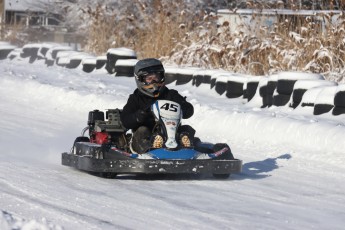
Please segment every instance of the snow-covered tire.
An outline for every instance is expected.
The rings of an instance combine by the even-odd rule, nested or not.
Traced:
[[[184,74],[175,74],[177,75],[176,78],[176,85],[181,85],[189,83],[191,81],[193,77],[192,75]]]
[[[67,65],[66,63],[66,68],[72,69],[76,68],[80,65],[82,60],[80,59],[71,59],[69,63]]]
[[[198,74],[196,75],[194,75],[193,78],[192,85],[197,86],[195,87],[199,87],[203,82],[203,77],[205,76]]]
[[[226,92],[227,87],[227,83],[225,82],[219,82],[221,81],[215,83],[215,91],[220,95],[221,95],[225,92]]]
[[[8,55],[13,49],[12,48],[10,49],[0,49],[0,60],[2,60],[6,59]]]
[[[292,94],[292,105],[291,107],[295,108],[299,105],[302,100],[304,93],[308,90],[306,89],[295,89]]]
[[[97,60],[96,63],[96,69],[100,69],[104,67],[106,64],[107,60]]]
[[[227,90],[226,96],[229,98],[236,98],[240,97],[244,94],[243,85],[245,85],[241,82],[232,81],[228,81],[226,87],[226,92]]]
[[[266,91],[266,99],[265,103],[266,102],[268,107],[272,106],[273,104],[273,95],[275,90],[277,86],[277,81],[268,81]]]
[[[210,82],[211,86],[210,87],[211,89],[215,87],[216,83],[216,78],[211,78]]]
[[[255,96],[259,82],[248,82],[247,85],[246,91],[246,95],[249,102],[254,96]]]
[[[327,104],[315,104],[314,107],[313,115],[319,115],[330,112],[334,107],[333,105]]]
[[[291,80],[283,79],[279,79],[277,82],[277,92],[280,94],[287,95],[291,95],[293,91],[293,88],[297,80]]]
[[[339,91],[335,94],[334,101],[334,105],[335,107],[333,108],[332,115],[337,115],[344,114],[345,112],[345,91]]]
[[[337,116],[343,114],[345,114],[345,107],[336,107],[338,106],[334,107],[332,111],[332,115]]]
[[[96,65],[92,64],[83,64],[83,66],[82,70],[87,73],[89,73],[93,71],[95,69]]]
[[[165,84],[169,84],[175,81],[176,79],[176,74],[174,73],[165,73]]]
[[[116,72],[115,76],[120,76],[133,77],[134,75],[134,66],[123,66],[115,65],[115,74]]]
[[[273,97],[273,105],[278,106],[283,106],[285,105],[289,102],[291,95],[279,94],[274,96]]]

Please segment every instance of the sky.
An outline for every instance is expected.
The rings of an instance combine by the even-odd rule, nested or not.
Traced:
[[[31,230],[64,229],[236,229],[343,229],[345,212],[345,155],[344,128],[345,115],[333,116],[329,113],[317,116],[313,115],[310,108],[298,107],[294,109],[287,106],[280,107],[260,108],[257,94],[251,103],[242,98],[230,99],[218,94],[206,85],[195,87],[190,83],[183,85],[168,84],[168,88],[176,89],[194,105],[195,111],[193,117],[182,122],[196,128],[196,135],[206,142],[229,144],[235,157],[244,161],[242,173],[232,175],[226,180],[217,180],[210,175],[194,176],[182,176],[174,175],[163,177],[120,175],[115,179],[104,179],[61,165],[61,153],[70,151],[74,140],[87,124],[88,111],[96,109],[122,108],[136,86],[134,78],[109,76],[103,68],[86,74],[81,68],[71,69],[56,66],[46,67],[43,60],[29,64],[27,60],[0,60],[0,147],[0,229],[27,229]]]

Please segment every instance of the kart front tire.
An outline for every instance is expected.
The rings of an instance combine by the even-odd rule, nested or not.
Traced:
[[[213,174],[214,177],[218,179],[226,179],[230,177],[230,174]]]

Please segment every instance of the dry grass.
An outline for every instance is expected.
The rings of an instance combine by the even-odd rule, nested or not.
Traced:
[[[257,20],[255,26],[251,27],[244,25],[238,28],[235,33],[230,34],[229,23],[224,23],[219,29],[217,33],[213,33],[194,41],[194,45],[181,48],[172,55],[166,58],[167,61],[181,65],[185,65],[192,63],[204,68],[221,68],[232,71],[255,75],[263,75],[281,71],[308,71],[316,73],[321,73],[330,78],[335,75],[341,76],[345,70],[344,62],[345,58],[345,19],[344,15],[340,15],[336,21],[330,19],[332,15],[323,14],[318,16],[325,22],[323,30],[320,26],[313,18],[283,18],[274,25],[273,29],[269,29],[265,27]],[[199,30],[192,33],[198,34]]]
[[[90,23],[88,27],[88,35],[85,41],[85,49],[94,53],[99,54],[106,52],[108,48],[124,46],[136,50],[140,58],[149,57],[159,57],[169,55],[178,42],[185,36],[186,31],[191,31],[195,23],[193,20],[198,16],[192,15],[186,11],[180,10],[183,9],[184,1],[182,0],[175,1],[168,6],[164,5],[161,1],[155,0],[149,7],[139,0],[133,1],[133,8],[127,10],[118,15],[116,10],[99,5],[95,8],[88,7],[87,9],[82,9],[83,13],[82,17],[86,20],[89,19]]]
[[[180,10],[184,8],[182,0],[176,1],[169,7],[157,0],[149,7],[138,0],[133,2],[133,9],[128,9],[123,15],[117,15],[112,11],[100,6],[94,9],[89,8],[84,14],[91,19],[86,49],[95,53],[104,53],[108,48],[125,46],[138,51],[138,58],[153,57],[160,57],[166,64],[189,65],[205,68],[220,68],[231,71],[254,75],[266,75],[281,71],[308,71],[316,73],[321,73],[330,78],[335,77],[339,79],[345,71],[345,16],[341,14],[335,22],[331,20],[331,15],[320,15],[317,22],[316,17],[288,16],[280,16],[278,21],[270,29],[264,26],[265,17],[254,15],[253,26],[243,24],[237,28],[234,33],[230,33],[230,24],[226,22],[217,28],[217,18],[213,13],[200,12],[196,13]],[[248,1],[250,7],[262,7]],[[321,21],[325,22],[323,28],[319,25]],[[297,7],[291,4],[292,9]]]

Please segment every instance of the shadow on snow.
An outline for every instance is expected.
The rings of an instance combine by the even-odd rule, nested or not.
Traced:
[[[264,160],[260,161],[250,162],[243,164],[241,173],[234,176],[234,179],[261,179],[272,176],[269,173],[279,168],[277,161],[279,159],[283,159],[288,160],[292,157],[289,153],[281,155],[275,158],[268,158]]]

